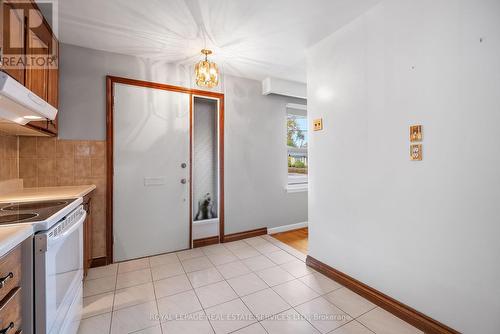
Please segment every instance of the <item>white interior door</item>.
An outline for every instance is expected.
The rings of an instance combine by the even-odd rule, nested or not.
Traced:
[[[113,207],[114,261],[120,261],[189,248],[189,165],[189,94],[121,84],[114,84],[114,172]]]

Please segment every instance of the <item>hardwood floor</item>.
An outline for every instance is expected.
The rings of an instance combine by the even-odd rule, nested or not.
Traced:
[[[303,228],[295,230],[279,233],[271,235],[273,237],[307,255],[308,249],[308,228]]]

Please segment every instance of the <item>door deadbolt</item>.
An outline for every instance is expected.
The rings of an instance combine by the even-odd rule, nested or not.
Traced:
[[[186,163],[182,163],[181,166],[181,168],[186,168],[187,166],[187,164]]]

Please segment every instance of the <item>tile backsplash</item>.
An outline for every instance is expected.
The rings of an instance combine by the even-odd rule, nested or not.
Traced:
[[[17,179],[19,174],[18,151],[18,137],[5,135],[0,134],[0,181],[4,181],[12,179]]]
[[[97,186],[92,201],[93,239],[92,255],[94,258],[106,255],[106,203],[105,199],[106,191],[106,141],[78,141],[62,140],[54,138],[36,137],[19,137],[19,177],[23,179],[25,188],[37,187],[66,186],[93,184]]]

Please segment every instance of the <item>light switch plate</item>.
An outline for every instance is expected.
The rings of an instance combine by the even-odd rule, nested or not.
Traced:
[[[313,129],[314,131],[318,131],[323,130],[323,122],[322,118],[317,119],[313,120]]]
[[[422,125],[411,125],[410,128],[410,142],[418,142],[422,141]]]
[[[410,145],[410,159],[413,161],[421,161],[422,159],[422,144],[412,144],[414,145]]]

